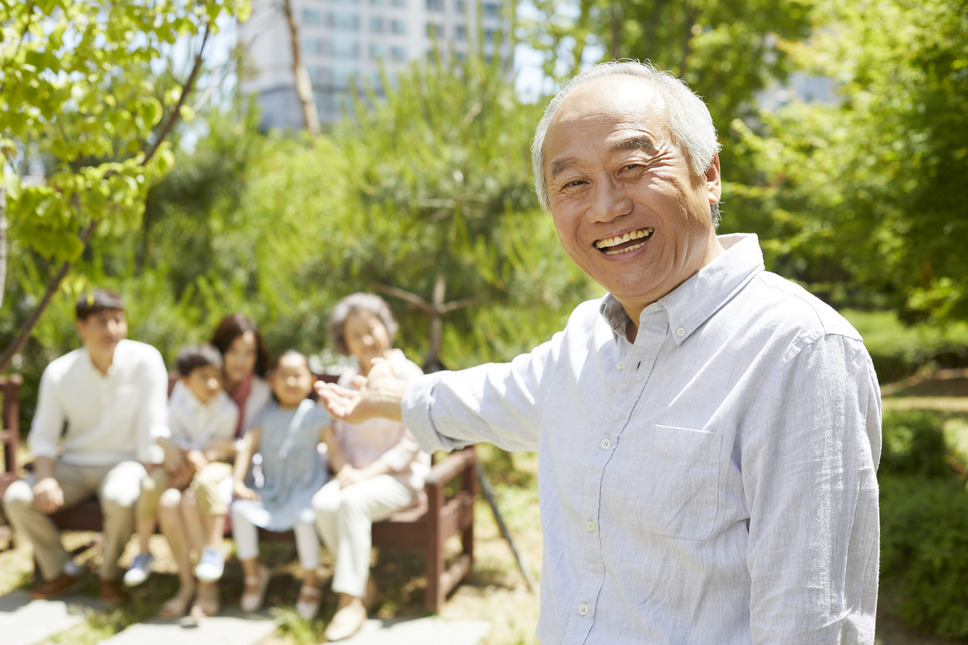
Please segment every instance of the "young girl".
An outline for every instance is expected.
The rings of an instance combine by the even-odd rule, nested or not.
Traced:
[[[305,356],[290,349],[279,357],[268,381],[275,398],[258,416],[244,438],[234,465],[234,493],[237,499],[232,506],[232,531],[244,576],[244,588],[240,603],[244,611],[255,611],[261,606],[269,577],[268,569],[258,561],[257,526],[272,531],[295,530],[297,552],[304,576],[296,606],[299,615],[309,621],[318,611],[320,593],[316,573],[319,562],[319,540],[316,533],[311,498],[327,480],[326,470],[317,448],[325,439],[324,432],[331,428],[331,419],[323,407],[307,398],[312,391],[314,380]],[[262,483],[255,491],[246,485],[245,478],[256,450],[262,454]]]
[[[411,434],[401,423],[382,419],[373,419],[357,425],[338,422],[326,433],[330,468],[336,476],[314,496],[312,502],[317,518],[317,526],[324,543],[336,558],[332,588],[338,595],[338,609],[323,635],[330,641],[351,637],[363,624],[375,592],[369,573],[372,523],[387,518],[392,512],[413,504],[419,499],[430,467],[429,455],[421,451]],[[376,295],[357,293],[346,297],[337,304],[329,322],[330,334],[337,351],[355,357],[359,366],[342,374],[338,384],[350,388],[355,377],[368,375],[374,358],[388,359],[398,377],[407,380],[423,374],[419,367],[407,359],[401,351],[391,347],[397,326],[385,302]]]

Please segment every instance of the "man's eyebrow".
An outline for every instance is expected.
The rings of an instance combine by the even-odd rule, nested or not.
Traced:
[[[553,178],[566,169],[572,164],[574,160],[570,158],[565,158],[552,161],[550,172],[551,172],[551,177]]]
[[[655,145],[651,138],[644,136],[634,136],[621,140],[610,147],[610,152],[619,152],[632,150],[655,151]]]

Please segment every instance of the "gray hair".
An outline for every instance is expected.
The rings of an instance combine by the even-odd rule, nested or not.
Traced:
[[[691,169],[697,175],[704,175],[721,147],[717,139],[715,127],[706,105],[682,80],[667,72],[659,71],[648,61],[642,62],[628,60],[601,63],[577,75],[558,92],[551,101],[538,125],[531,147],[536,194],[543,208],[550,212],[550,205],[544,170],[544,141],[550,122],[563,101],[572,91],[589,81],[610,76],[622,75],[642,78],[652,83],[664,100],[669,127],[674,141],[688,157]],[[718,222],[718,205],[713,205],[714,224]]]
[[[398,325],[385,301],[380,297],[374,294],[358,292],[347,296],[340,300],[334,308],[328,324],[328,330],[331,341],[337,351],[344,355],[349,355],[349,351],[345,341],[345,322],[350,315],[359,312],[366,312],[375,315],[386,328],[391,345],[398,329]]]

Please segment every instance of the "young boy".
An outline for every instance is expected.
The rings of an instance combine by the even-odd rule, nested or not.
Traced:
[[[217,349],[209,344],[184,347],[175,359],[179,377],[169,402],[169,421],[167,433],[157,432],[155,442],[163,453],[163,467],[155,467],[142,481],[142,490],[137,509],[136,530],[139,540],[140,552],[123,578],[127,586],[140,585],[147,577],[154,559],[148,549],[148,541],[155,529],[160,498],[167,489],[183,490],[191,487],[202,515],[225,515],[227,511],[215,485],[216,479],[196,477],[200,470],[220,457],[212,449],[213,443],[234,437],[239,410],[222,388],[222,357]],[[219,541],[206,534],[199,568],[209,574],[204,576],[196,569],[196,575],[208,582],[220,578],[224,560]],[[183,587],[195,585],[188,562],[179,562],[179,574]]]

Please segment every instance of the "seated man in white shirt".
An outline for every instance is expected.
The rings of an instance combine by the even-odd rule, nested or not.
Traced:
[[[549,644],[873,644],[878,578],[878,488],[875,474],[880,452],[880,396],[872,363],[857,332],[835,311],[794,284],[766,271],[756,235],[715,235],[721,186],[717,136],[707,108],[682,82],[643,63],[605,63],[580,74],[550,102],[532,144],[536,190],[570,258],[609,292],[604,298],[577,306],[562,333],[511,362],[432,374],[404,384],[383,366],[374,366],[365,392],[317,383],[317,390],[334,417],[354,422],[376,415],[401,419],[427,452],[485,440],[510,450],[539,451],[538,485],[544,541],[538,641]]]
[[[118,560],[132,532],[141,479],[147,474],[143,465],[151,459],[152,432],[162,433],[167,421],[167,371],[161,354],[153,346],[126,339],[127,327],[123,303],[116,293],[96,288],[80,297],[76,306],[76,328],[83,346],[53,361],[44,371],[40,383],[36,413],[26,443],[35,460],[33,473],[8,487],[3,499],[4,508],[16,533],[31,542],[43,577],[31,592],[32,599],[51,599],[69,592],[79,579],[82,570],[63,547],[58,531],[48,514],[77,504],[95,494],[104,515],[102,557],[99,574],[101,599],[110,605],[125,599]]]

